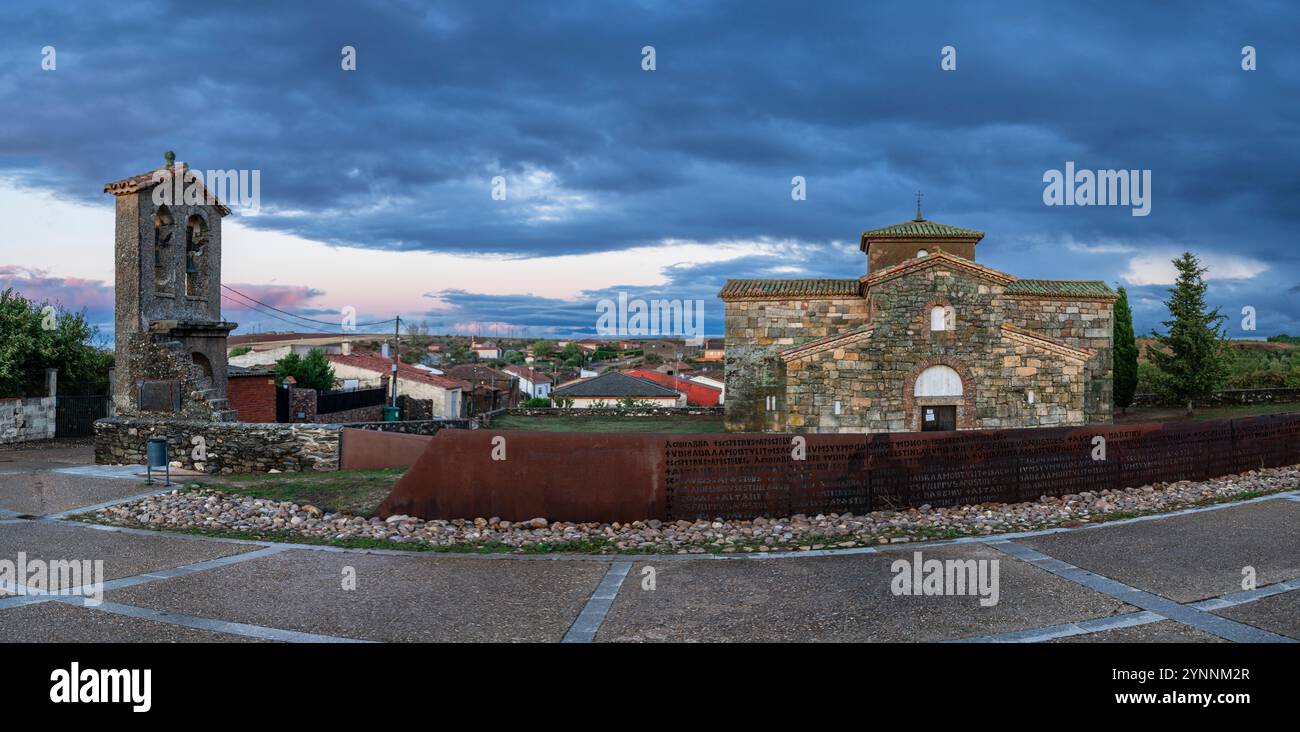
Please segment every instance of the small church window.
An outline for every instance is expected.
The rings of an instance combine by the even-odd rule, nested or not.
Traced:
[[[946,324],[945,309],[943,306],[934,306],[931,311],[931,332],[947,330]]]

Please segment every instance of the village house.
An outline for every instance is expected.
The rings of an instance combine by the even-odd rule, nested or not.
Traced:
[[[554,399],[571,398],[573,408],[617,407],[621,401],[628,399],[644,404],[663,407],[686,406],[687,402],[684,394],[649,380],[613,371],[609,371],[598,376],[568,383],[556,388],[552,394]]]
[[[1112,307],[1117,295],[1101,281],[1024,279],[975,263],[975,248],[985,234],[923,219],[918,208],[916,219],[863,233],[859,249],[867,256],[867,274],[853,279],[748,279],[727,281],[719,296],[725,302],[726,424],[731,431],[881,432],[1080,425],[1112,421]]]
[[[501,350],[496,344],[490,341],[479,343],[471,341],[470,350],[477,355],[480,360],[495,360],[501,358]]]
[[[472,385],[458,379],[432,373],[409,364],[397,362],[397,393],[410,399],[417,399],[428,404],[427,412],[433,418],[458,418],[464,416],[465,399]],[[326,357],[334,370],[336,379],[346,384],[353,379],[358,383],[353,387],[381,383],[382,378],[392,373],[394,361],[372,352],[357,352],[348,354],[331,354]]]
[[[475,415],[516,406],[520,400],[518,392],[518,376],[480,364],[463,364],[448,369],[447,375],[470,384],[468,415]]]
[[[723,362],[725,355],[725,343],[724,339],[707,339],[701,353],[697,360],[711,362]]]
[[[525,366],[515,365],[509,365],[502,370],[518,378],[518,390],[529,398],[550,398],[552,379],[544,373]]]
[[[686,397],[687,405],[694,406],[714,407],[721,403],[722,388],[707,385],[691,379],[679,377],[654,371],[638,370],[624,372],[631,376],[647,379],[681,393]]]

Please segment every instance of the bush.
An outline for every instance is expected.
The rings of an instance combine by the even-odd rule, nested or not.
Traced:
[[[548,398],[530,398],[521,403],[520,407],[527,408],[547,408],[551,407],[551,400]]]
[[[100,381],[112,362],[112,355],[95,347],[92,343],[98,335],[98,329],[87,322],[84,312],[72,313],[28,300],[12,289],[0,290],[0,396],[21,396],[45,393],[45,369],[58,368],[60,383],[67,384]]]

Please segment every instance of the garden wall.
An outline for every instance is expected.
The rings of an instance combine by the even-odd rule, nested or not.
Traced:
[[[341,425],[218,422],[153,418],[113,417],[95,422],[95,457],[98,464],[144,464],[146,460],[146,444],[149,437],[160,436],[166,438],[169,446],[169,458],[183,468],[211,474],[265,473],[272,469],[284,472],[338,470]]]
[[[56,397],[48,397],[17,399],[0,399],[0,444],[21,442],[54,438],[56,433]]]
[[[1243,405],[1273,403],[1291,403],[1300,402],[1300,388],[1266,388],[1264,389],[1245,389],[1225,390],[1214,393],[1196,402],[1197,406]],[[1161,399],[1159,395],[1146,393],[1134,395],[1134,406],[1186,406],[1181,404],[1173,404]]]

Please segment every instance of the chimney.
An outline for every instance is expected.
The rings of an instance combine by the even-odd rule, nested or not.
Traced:
[[[351,355],[352,346],[351,341],[344,340],[341,344],[341,351],[342,355]]]
[[[388,342],[384,342],[381,347],[381,356],[386,359],[390,358],[390,348]]]

